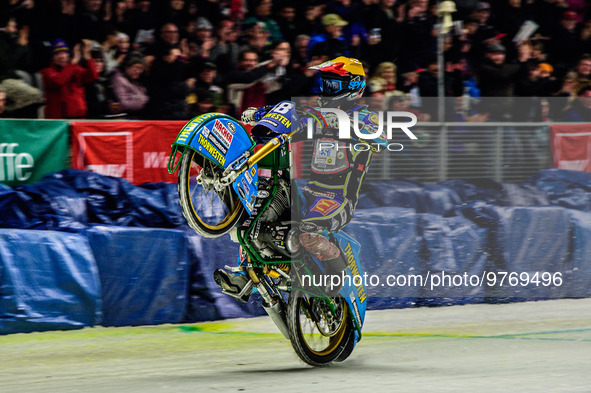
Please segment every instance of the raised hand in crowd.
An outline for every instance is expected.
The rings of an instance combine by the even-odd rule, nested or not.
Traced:
[[[41,43],[59,36],[72,45],[82,38],[97,38],[98,28],[108,22],[115,29],[127,34],[136,50],[141,51],[147,61],[145,75],[149,77],[154,56],[160,52],[160,40],[165,47],[178,46],[179,50],[160,60],[169,64],[176,62],[195,64],[211,61],[217,65],[219,81],[225,81],[233,70],[240,52],[247,49],[268,60],[260,65],[268,72],[297,70],[298,75],[313,76],[314,72],[305,69],[312,56],[308,51],[309,47],[298,42],[297,36],[313,35],[323,28],[321,18],[333,12],[350,23],[346,31],[346,50],[360,52],[372,71],[381,61],[394,61],[406,72],[426,67],[426,62],[435,49],[434,10],[429,7],[430,0],[371,0],[355,1],[359,15],[348,14],[339,7],[324,6],[322,2],[315,1],[303,7],[292,7],[296,22],[288,43],[295,49],[294,54],[266,52],[270,35],[269,29],[265,22],[252,17],[241,23],[233,18],[220,19],[212,16],[200,5],[212,3],[214,8],[236,14],[238,9],[225,0],[185,1],[183,23],[174,23],[163,10],[168,2],[129,0],[53,0],[47,1],[21,0],[5,0],[11,5],[18,5],[19,11],[14,18],[23,27],[11,33],[20,46],[30,46],[33,68],[45,62],[41,59],[34,59],[40,52]],[[552,10],[539,21],[535,15],[530,18],[540,24],[539,31],[527,41],[518,43],[507,51],[507,60],[502,62],[510,66],[534,60],[555,66],[555,76],[560,82],[568,70],[575,66],[579,54],[591,51],[591,19],[569,0],[546,0],[552,5],[539,10]],[[449,37],[450,53],[455,53],[467,61],[474,71],[488,61],[487,52],[490,45],[478,31],[483,22],[474,15],[484,6],[495,11],[492,18],[486,24],[496,38],[504,34],[511,34],[503,20],[515,15],[507,14],[512,8],[502,7],[498,4],[472,1],[470,6],[458,6],[463,9],[453,15],[454,20],[462,20],[466,28],[463,36]],[[575,36],[580,48],[573,59],[557,55],[562,47],[553,43],[560,41],[558,28],[565,11],[576,16],[578,25]],[[72,62],[86,68],[84,58],[89,58],[90,45],[80,42],[70,53]],[[49,11],[45,25],[36,25],[30,17],[33,13],[20,13],[24,9],[42,12]],[[382,50],[396,40],[402,37],[406,43],[398,49]],[[386,23],[378,23],[368,12],[383,12]],[[125,60],[124,50],[118,50],[113,56],[120,66]],[[547,1],[524,0],[532,10]],[[396,25],[396,34],[389,34],[388,24]],[[189,31],[187,19],[194,20],[194,31]],[[199,29],[197,16],[206,21]],[[477,80],[478,87],[488,82]],[[212,36],[195,35],[198,31]],[[502,42],[510,44],[510,36]],[[158,41],[154,45],[154,30]],[[468,75],[463,71],[462,76],[466,80]],[[350,28],[359,23],[358,29]],[[52,21],[51,15],[59,17]]]
[[[29,42],[29,33],[30,29],[28,25],[26,25],[21,27],[21,28],[18,32],[18,37],[17,41],[18,45],[25,46],[27,46]]]
[[[172,48],[169,52],[168,54],[163,56],[164,61],[170,64],[175,63],[178,58],[182,56],[181,50],[178,48]]]
[[[210,37],[205,39],[202,43],[200,47],[199,53],[200,57],[205,58],[209,58],[211,51],[216,45],[216,38],[214,37]]]
[[[280,49],[278,50],[273,50],[271,53],[271,62],[272,66],[276,66],[285,67],[289,64],[290,58],[290,51],[288,50]]]
[[[81,48],[82,59],[87,60],[91,59],[91,51],[93,44],[92,40],[86,39],[82,39],[82,43]]]
[[[34,8],[34,4],[35,6],[34,0],[10,0],[9,3],[10,6],[14,6],[20,3],[19,7],[21,7],[29,10]]]
[[[583,27],[581,30],[580,37],[583,42],[591,39],[591,19],[590,19],[585,22]]]
[[[410,21],[416,17],[420,17],[424,12],[424,11],[423,7],[419,6],[416,2],[412,2],[409,7],[408,10],[407,17],[409,21]]]
[[[69,15],[74,15],[76,11],[76,1],[74,0],[61,0],[61,10],[62,14]]]
[[[83,39],[81,43],[75,44],[73,52],[72,63],[75,64],[79,64],[82,60],[86,60],[91,59],[91,55],[92,41],[87,39]]]
[[[76,43],[73,48],[72,61],[70,61],[74,64],[78,64],[80,62],[81,58],[81,43]]]
[[[182,38],[179,43],[179,48],[181,52],[182,55],[186,58],[190,58],[190,52],[191,52],[188,40],[187,38]]]
[[[309,68],[320,64],[324,62],[324,60],[320,58],[314,58],[306,64],[306,68],[303,73],[307,77],[312,77],[316,74],[316,70],[312,70]]]
[[[518,56],[519,63],[520,62],[525,62],[531,58],[532,58],[533,49],[531,43],[528,41],[524,41],[517,44]]]

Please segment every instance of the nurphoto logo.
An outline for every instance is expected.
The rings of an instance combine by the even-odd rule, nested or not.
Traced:
[[[338,138],[344,140],[352,140],[351,130],[353,130],[354,135],[353,139],[361,140],[363,142],[350,144],[348,147],[357,151],[368,150],[370,149],[379,151],[383,148],[393,151],[401,151],[404,147],[401,143],[395,142],[389,142],[393,136],[393,131],[398,129],[403,131],[409,139],[414,140],[418,139],[414,133],[409,129],[417,124],[417,118],[414,113],[401,111],[381,111],[373,113],[369,116],[372,127],[368,127],[368,124],[360,124],[360,119],[361,115],[356,110],[349,116],[345,111],[335,108],[318,108],[323,115],[328,114],[334,114],[338,123]],[[307,126],[307,135],[308,139],[313,139],[314,129],[313,119],[308,119]],[[320,142],[325,145],[320,148],[339,148],[338,144],[331,142]],[[406,121],[400,121],[405,119],[409,119]]]

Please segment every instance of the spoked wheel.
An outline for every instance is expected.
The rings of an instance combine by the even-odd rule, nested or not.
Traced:
[[[239,199],[231,185],[217,190],[215,187],[219,185],[222,169],[195,152],[191,150],[184,154],[180,165],[178,182],[179,198],[183,213],[189,224],[195,231],[205,237],[214,238],[221,236],[229,231],[246,213]]]
[[[333,298],[334,312],[332,312],[328,301],[324,298],[303,296],[293,292],[288,301],[288,327],[293,348],[300,358],[309,365],[316,366],[327,366],[333,361],[342,361],[348,354],[341,359],[339,357],[347,348],[347,344],[355,337],[347,304],[342,297]]]

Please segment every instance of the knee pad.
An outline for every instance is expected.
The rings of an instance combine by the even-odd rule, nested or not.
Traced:
[[[299,235],[299,239],[303,247],[308,251],[316,256],[320,260],[324,261],[331,260],[337,258],[340,254],[340,248],[334,244],[329,241],[326,237],[318,233],[311,233],[305,232]]]

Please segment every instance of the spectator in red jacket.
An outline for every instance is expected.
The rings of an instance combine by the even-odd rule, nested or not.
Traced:
[[[85,85],[94,81],[99,77],[94,61],[91,57],[90,51],[91,47],[89,42],[75,45],[73,57],[70,62],[70,51],[64,40],[58,39],[53,42],[52,49],[53,56],[51,65],[41,71],[46,98],[45,117],[53,119],[76,118],[84,118],[87,113],[87,105],[85,97]]]

